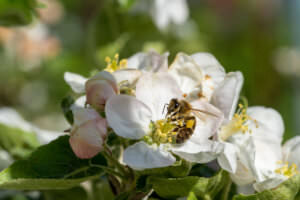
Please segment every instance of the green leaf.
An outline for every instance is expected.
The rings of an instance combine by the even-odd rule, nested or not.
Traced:
[[[199,177],[195,176],[189,176],[181,178],[172,178],[150,177],[148,179],[148,184],[151,184],[155,192],[160,196],[164,198],[172,198],[185,197],[191,195],[191,191],[198,197],[208,199],[208,197],[212,199],[219,193],[226,183],[229,178],[229,176],[225,171],[221,171],[214,176],[210,178]]]
[[[92,185],[93,197],[96,200],[103,200],[114,199],[114,194],[113,194],[110,186],[107,180],[108,179],[100,179],[102,180],[97,180],[93,181]]]
[[[34,10],[36,8],[37,4],[36,0],[1,0],[0,3],[0,25],[8,26],[15,25],[25,25],[31,23],[32,21]]]
[[[194,192],[190,192],[187,198],[187,200],[198,200]]]
[[[122,193],[113,199],[116,200],[128,200],[129,196],[130,196],[130,192],[126,192]]]
[[[262,192],[252,195],[235,195],[233,199],[236,200],[295,200],[295,198],[300,188],[300,175],[297,175],[292,177],[278,186],[279,187],[270,190],[266,190]]]
[[[9,152],[15,159],[24,158],[27,156],[40,145],[36,137],[36,133],[28,132],[18,128],[12,127],[2,124],[0,124],[0,150],[1,148]]]
[[[126,11],[130,9],[136,2],[136,0],[118,0],[119,3],[122,9]]]
[[[137,171],[137,174],[141,176],[144,175],[158,176],[171,177],[183,177],[188,175],[190,171],[191,167],[191,163],[184,160],[179,160],[181,161],[177,161],[175,165],[167,167],[160,168],[148,169],[141,171]]]
[[[63,99],[61,102],[61,107],[65,117],[70,124],[73,124],[74,120],[73,118],[73,114],[71,108],[72,104],[73,105],[75,101],[72,96],[68,96],[64,98]]]
[[[78,186],[71,189],[65,190],[49,190],[44,192],[44,200],[87,200],[88,198],[87,192],[81,187]]]
[[[18,161],[11,165],[11,166],[0,173],[0,188],[9,189],[35,190],[56,189],[67,189],[75,186],[84,181],[97,178],[103,171],[98,168],[91,168],[89,164],[89,160],[80,159],[76,157],[70,147],[68,140],[69,140],[69,136],[62,136],[47,145],[39,147],[36,151],[32,153],[28,159]],[[100,154],[92,159],[92,163],[94,164],[106,166],[106,159]]]
[[[216,172],[215,170],[205,164],[194,164],[189,174],[189,176],[196,176],[205,177],[209,177],[213,176]]]

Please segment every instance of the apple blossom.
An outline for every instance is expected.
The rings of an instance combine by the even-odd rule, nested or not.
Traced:
[[[277,187],[281,183],[291,177],[299,173],[300,168],[299,167],[300,161],[299,157],[300,137],[299,136],[289,139],[283,146],[277,143],[277,145],[273,145],[268,142],[261,143],[261,148],[256,147],[256,154],[258,158],[255,163],[255,182],[253,185],[254,189],[259,192],[267,189],[271,189]],[[271,154],[267,154],[267,152],[274,152]],[[266,161],[269,163],[266,166]]]
[[[74,123],[71,130],[71,135],[69,141],[73,151],[77,157],[84,159],[90,158],[96,155],[102,150],[102,146],[106,137],[107,131],[107,124],[106,119],[102,118],[96,111],[91,108],[79,108],[77,107],[72,110],[74,117]]]
[[[286,180],[290,177],[298,173],[296,164],[299,164],[299,160],[295,155],[299,143],[299,139],[295,138],[286,143],[282,149],[281,145],[284,128],[283,120],[278,112],[273,109],[258,106],[248,108],[247,110],[240,105],[237,113],[223,125],[218,134],[219,141],[232,146],[231,156],[227,154],[228,162],[226,163],[220,156],[218,159],[220,165],[224,168],[236,168],[236,171],[232,172],[231,177],[234,182],[239,185],[244,186],[249,184],[253,184],[254,189],[259,192],[276,187],[282,182]]]
[[[213,116],[205,115],[205,120],[197,119],[195,131],[188,141],[182,144],[176,144],[172,133],[170,129],[171,124],[166,120],[163,111],[164,106],[169,103],[170,100],[174,98],[182,99],[182,93],[176,81],[167,73],[145,73],[138,81],[136,85],[136,97],[125,95],[120,95],[110,98],[107,103],[105,109],[107,119],[110,127],[114,130],[116,134],[122,137],[139,140],[138,142],[128,147],[124,152],[123,161],[131,167],[135,169],[141,169],[163,167],[172,165],[177,159],[170,153],[172,152],[187,160],[195,162],[206,162],[215,158],[215,154],[211,153],[207,153],[208,149],[214,148],[216,152],[220,152],[223,148],[215,145],[208,140],[214,133],[222,122],[222,113],[217,109],[205,101],[201,100],[190,102],[193,107],[215,114]]]
[[[114,74],[117,80],[124,80],[129,77],[131,83],[136,84],[138,79],[144,74],[151,73],[158,73],[167,72],[176,82],[182,92],[180,97],[188,101],[195,101],[200,99],[209,103],[210,102],[217,107],[221,109],[226,117],[226,120],[230,120],[235,110],[239,98],[239,94],[243,83],[243,75],[239,72],[231,72],[226,74],[224,69],[216,59],[210,53],[197,53],[190,56],[183,53],[178,53],[175,59],[168,69],[167,64],[167,53],[161,56],[154,52],[148,53],[138,53],[128,59],[127,68],[115,71]],[[205,151],[210,159],[213,156],[219,155],[219,161],[228,165],[230,165],[232,159],[232,155],[235,151],[235,147],[228,143],[218,142],[210,139]],[[229,171],[234,172],[236,168],[234,164],[233,166],[224,167]],[[155,63],[151,66],[160,66],[158,67],[150,67],[148,63]],[[180,153],[180,148],[177,148],[177,153]],[[221,152],[220,149],[224,149]]]

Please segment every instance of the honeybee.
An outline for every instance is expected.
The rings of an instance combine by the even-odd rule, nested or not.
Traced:
[[[176,127],[171,131],[177,133],[176,138],[176,144],[181,144],[191,137],[195,130],[196,124],[196,119],[195,115],[202,120],[204,120],[200,113],[202,113],[216,117],[217,117],[215,114],[205,111],[197,109],[194,109],[187,101],[183,100],[179,100],[174,98],[175,99],[171,99],[169,103],[167,108],[166,119]]]

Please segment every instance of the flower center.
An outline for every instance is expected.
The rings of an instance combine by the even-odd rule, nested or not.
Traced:
[[[176,138],[177,132],[173,130],[176,128],[176,125],[171,122],[170,120],[166,119],[160,119],[162,120],[158,120],[155,122],[151,122],[149,126],[150,126],[150,132],[148,135],[144,136],[144,140],[149,144],[164,144],[168,143],[172,144],[176,142]]]
[[[293,163],[294,164],[289,165],[289,163],[287,162],[278,161],[277,164],[278,164],[281,166],[275,170],[275,173],[283,175],[289,178],[297,174],[299,174],[299,171],[297,169],[297,165]]]
[[[107,56],[105,59],[105,61],[107,64],[106,68],[104,70],[111,73],[115,71],[120,69],[124,69],[127,68],[127,61],[126,59],[122,59],[119,63],[119,54],[115,54],[114,59],[111,59],[111,58]]]
[[[131,85],[128,80],[123,80],[125,81],[122,81],[118,84],[120,92],[120,94],[124,94],[132,96],[135,96],[135,87],[132,83]]]
[[[249,132],[251,135],[252,131],[247,123],[248,121],[252,121],[255,123],[256,127],[257,128],[258,128],[258,124],[256,120],[250,117],[247,113],[247,109],[241,104],[239,104],[239,108],[237,112],[238,113],[235,113],[230,123],[222,127],[220,132],[219,137],[221,140],[225,141],[231,136],[235,134],[240,132],[245,133]]]

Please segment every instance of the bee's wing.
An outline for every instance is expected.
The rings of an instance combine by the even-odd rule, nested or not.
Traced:
[[[193,109],[191,110],[193,114],[201,120],[204,121],[206,120],[206,115],[212,116],[215,117],[219,117],[213,113],[198,109]]]
[[[196,111],[192,110],[191,112],[199,119],[202,121],[206,121],[205,116],[204,114],[198,111]]]

